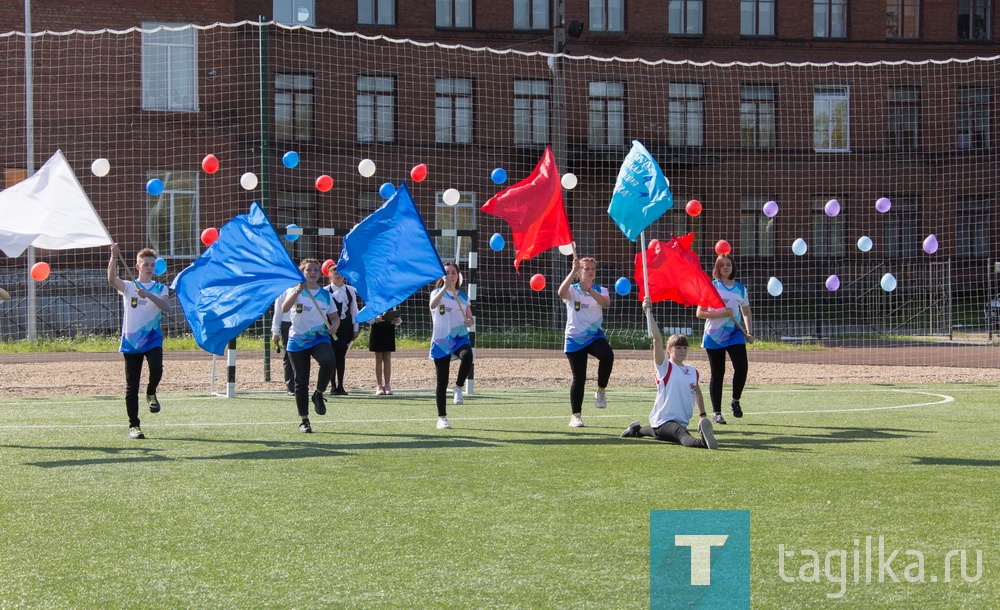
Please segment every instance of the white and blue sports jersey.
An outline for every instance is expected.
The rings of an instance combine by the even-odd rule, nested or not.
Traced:
[[[569,353],[581,350],[585,348],[594,341],[606,337],[603,328],[603,308],[597,303],[593,297],[583,292],[578,282],[570,286],[570,299],[563,299],[567,309],[567,322],[565,330],[565,352]],[[591,288],[606,298],[610,297],[607,289],[595,284]]]
[[[702,347],[708,349],[717,349],[739,344],[746,344],[745,336],[732,317],[706,319],[703,336]],[[728,287],[721,280],[713,280],[713,284],[717,289],[726,306],[732,310],[737,320],[743,325],[743,317],[740,308],[749,306],[749,302],[746,288],[737,280],[732,287]],[[716,308],[709,308],[708,311],[720,311]]]
[[[135,282],[124,280],[122,293],[124,310],[120,348],[120,352],[129,354],[144,353],[156,347],[162,347],[163,338],[161,328],[162,311],[151,299],[139,297]],[[147,285],[139,284],[146,291],[156,296],[166,298],[168,294],[168,287],[164,284],[154,281]]]
[[[314,291],[304,290],[297,297],[290,311],[291,323],[286,351],[291,352],[306,351],[321,343],[332,343],[326,322],[329,312],[336,314],[337,310],[330,292],[322,288],[318,288]],[[308,297],[311,293],[313,298]]]
[[[675,422],[685,427],[689,424],[695,404],[695,390],[698,384],[699,376],[694,366],[688,365],[676,365],[666,358],[660,366],[654,366],[656,378],[657,394],[654,404],[649,416],[650,426],[656,428],[669,421]]]
[[[469,333],[462,311],[469,307],[469,299],[465,292],[457,291],[458,302],[450,292],[445,291],[438,306],[431,310],[433,326],[429,358],[434,359],[441,358],[452,355],[456,350],[465,345],[470,345]]]

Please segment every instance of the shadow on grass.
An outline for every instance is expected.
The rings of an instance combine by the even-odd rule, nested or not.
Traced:
[[[154,448],[140,446],[128,447],[59,446],[2,445],[3,448],[49,451],[68,451],[81,453],[92,452],[99,452],[110,457],[30,462],[25,462],[25,465],[46,468],[52,468],[68,466],[83,466],[171,461],[173,459],[158,454]]]
[[[911,457],[914,460],[913,465],[924,466],[952,466],[977,467],[995,467],[1000,466],[1000,459],[985,460],[980,459],[947,458],[925,457]]]
[[[767,431],[759,431],[748,429],[758,426],[762,428],[774,428],[774,425],[750,424],[737,428],[717,426],[715,430],[721,449],[744,449],[790,451],[794,452],[807,451],[809,445],[828,444],[882,442],[893,439],[913,438],[927,435],[929,431],[881,428],[818,426],[779,426],[783,430],[802,431],[797,434],[777,434]]]

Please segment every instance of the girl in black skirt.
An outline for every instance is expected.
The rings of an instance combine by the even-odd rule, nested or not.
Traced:
[[[370,327],[369,351],[374,352],[375,356],[375,373],[377,384],[375,391],[376,395],[392,395],[391,384],[391,356],[395,349],[395,327],[401,323],[401,316],[397,310],[392,310],[374,318]]]

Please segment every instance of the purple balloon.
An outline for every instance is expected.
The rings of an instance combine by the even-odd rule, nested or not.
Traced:
[[[840,203],[836,199],[832,199],[825,205],[824,210],[827,215],[831,217],[835,217],[840,213],[841,209]]]
[[[839,289],[840,285],[840,281],[837,275],[831,275],[826,279],[825,283],[825,287],[830,291],[835,291]]]
[[[938,250],[939,244],[935,234],[930,234],[923,242],[923,249],[925,253],[930,254],[934,254]]]
[[[764,215],[770,218],[772,218],[778,214],[779,210],[778,204],[774,201],[769,201],[765,203],[762,209]]]
[[[891,202],[888,198],[882,197],[877,200],[875,206],[877,211],[881,213],[885,213],[889,211],[891,207]]]

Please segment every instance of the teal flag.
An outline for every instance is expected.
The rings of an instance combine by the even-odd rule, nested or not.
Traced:
[[[668,181],[654,158],[640,142],[633,140],[633,147],[625,159],[620,170],[608,209],[608,213],[620,229],[631,241],[635,241],[639,234],[673,206],[673,200]]]

